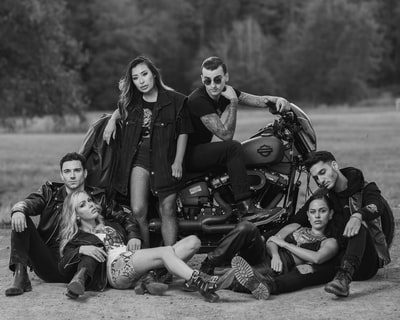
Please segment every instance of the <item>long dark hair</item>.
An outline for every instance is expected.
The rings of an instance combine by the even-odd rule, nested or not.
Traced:
[[[327,196],[329,195],[323,194],[314,194],[309,198],[308,202],[307,211],[309,210],[309,207],[312,201],[317,200],[323,200],[326,204],[329,210],[334,210],[334,207],[332,199]],[[331,220],[330,220],[327,225],[324,231],[324,235],[329,238],[330,237],[335,237],[337,236],[337,232],[335,227]]]
[[[118,108],[122,119],[126,119],[127,115],[127,108],[130,103],[140,94],[141,94],[134,84],[132,78],[132,69],[138,65],[142,63],[146,65],[155,77],[155,84],[159,90],[162,88],[168,90],[173,90],[165,85],[162,79],[160,71],[150,59],[144,56],[138,56],[129,63],[126,70],[125,75],[120,79],[119,83],[120,97],[119,95]]]

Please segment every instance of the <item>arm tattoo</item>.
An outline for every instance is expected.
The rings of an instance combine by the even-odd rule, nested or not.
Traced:
[[[266,107],[266,105],[263,100],[263,97],[249,94],[242,91],[238,98],[238,102],[243,105],[255,107],[264,108]]]
[[[200,118],[203,123],[209,131],[222,140],[228,140],[232,139],[233,135],[233,133],[225,127],[221,120],[216,113],[211,113],[213,114],[208,114],[203,116]]]

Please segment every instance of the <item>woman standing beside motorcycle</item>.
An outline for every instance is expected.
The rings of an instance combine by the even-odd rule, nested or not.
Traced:
[[[183,162],[187,141],[188,133],[192,131],[191,123],[186,110],[186,97],[179,93],[168,88],[163,82],[159,71],[150,59],[140,56],[129,62],[125,75],[120,81],[119,85],[120,93],[117,110],[115,110],[105,129],[103,137],[108,144],[111,138],[115,138],[119,147],[118,159],[113,179],[113,188],[122,195],[129,195],[132,210],[139,223],[143,241],[142,248],[146,248],[150,246],[149,232],[147,220],[149,189],[159,198],[159,210],[162,221],[162,235],[165,245],[172,245],[176,242],[178,230],[175,212],[175,206],[176,194],[179,187],[183,172]],[[121,132],[117,132],[117,120],[121,125]]]

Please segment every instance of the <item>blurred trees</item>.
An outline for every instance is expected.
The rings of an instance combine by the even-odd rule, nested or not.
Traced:
[[[291,100],[315,103],[335,103],[350,102],[367,97],[371,89],[390,90],[397,95],[400,91],[400,3],[396,0],[333,0],[329,1],[311,0],[231,0],[227,2],[211,0],[85,0],[3,0],[0,4],[0,65],[2,72],[0,76],[0,116],[61,114],[68,110],[79,112],[88,106],[92,109],[114,109],[118,94],[118,82],[130,60],[141,53],[150,56],[161,70],[166,83],[186,95],[199,84],[200,64],[208,55],[218,55],[226,60],[230,74],[230,83],[239,89],[253,93],[277,94],[285,96]]]
[[[52,114],[61,115],[67,110],[72,110],[79,114],[86,106],[84,97],[86,89],[81,80],[80,67],[85,63],[86,57],[81,51],[78,42],[67,33],[64,27],[63,20],[65,13],[65,8],[63,2],[48,0],[3,0],[0,5],[0,67],[1,71],[0,82],[0,113],[2,120],[6,116],[19,116],[30,117],[36,115]]]

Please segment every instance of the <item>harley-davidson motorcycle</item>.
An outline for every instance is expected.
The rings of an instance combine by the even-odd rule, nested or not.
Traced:
[[[295,212],[301,184],[305,183],[306,197],[311,190],[310,177],[304,167],[304,161],[308,153],[316,150],[317,146],[316,134],[309,118],[303,110],[291,103],[291,111],[278,115],[274,122],[268,124],[242,143],[250,186],[252,193],[252,199],[257,207],[267,209],[264,215],[242,215],[231,204],[233,200],[228,173],[219,171],[211,171],[187,174],[184,187],[180,190],[177,200],[177,214],[180,236],[195,234],[201,239],[202,245],[201,252],[207,252],[216,247],[219,240],[230,231],[241,221],[247,220],[257,225],[263,235],[267,238],[281,228]],[[90,168],[87,179],[88,183],[107,189],[110,184],[110,174],[109,169],[113,160],[113,148],[103,148],[102,129],[110,115],[101,118],[88,133],[79,151],[88,158],[88,168]],[[150,237],[154,245],[161,245],[161,221],[156,211],[155,201],[150,201],[149,223]],[[393,214],[390,210],[381,217],[381,224],[388,246],[392,243],[394,232],[394,219]],[[130,204],[126,199],[119,199],[121,203]]]
[[[288,220],[291,215],[295,213],[301,182],[301,176],[307,176],[303,166],[303,162],[307,153],[316,150],[316,135],[310,120],[303,110],[292,103],[291,111],[280,115],[273,123],[269,123],[248,139],[242,143],[248,175],[252,193],[252,199],[257,207],[268,209],[266,214],[260,215],[242,215],[231,205],[233,198],[230,186],[229,175],[225,172],[215,172],[189,173],[186,179],[184,188],[180,192],[177,199],[177,215],[180,235],[196,234],[202,240],[202,252],[213,249],[222,236],[234,228],[238,222],[245,220],[251,221],[258,226],[262,234],[269,234]],[[161,228],[161,220],[157,218],[149,220],[149,228],[151,233],[160,234]]]
[[[317,138],[310,119],[302,109],[291,103],[291,111],[278,115],[274,122],[268,124],[248,139],[242,143],[247,171],[252,193],[252,199],[257,207],[267,209],[267,213],[262,215],[242,215],[231,205],[233,198],[228,174],[224,172],[215,172],[189,173],[185,181],[185,185],[180,192],[177,199],[177,214],[180,236],[195,234],[201,239],[202,245],[201,252],[207,252],[214,249],[223,235],[230,231],[241,221],[247,220],[257,225],[263,235],[267,238],[281,228],[295,212],[301,184],[305,183],[305,197],[311,192],[310,175],[305,169],[304,162],[307,154],[317,149]],[[388,245],[392,243],[394,232],[394,218],[391,211],[381,217],[381,223]],[[153,239],[161,239],[161,219],[154,218],[149,221],[149,228]]]

